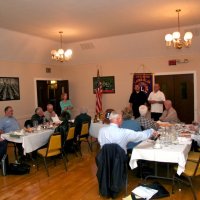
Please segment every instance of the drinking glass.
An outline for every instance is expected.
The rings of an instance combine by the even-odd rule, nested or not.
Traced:
[[[38,125],[38,121],[34,120],[33,123],[34,130],[35,129],[36,129]]]

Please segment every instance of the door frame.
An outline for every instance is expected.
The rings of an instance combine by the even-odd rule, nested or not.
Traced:
[[[153,83],[155,83],[155,76],[164,75],[172,75],[187,74],[193,74],[194,80],[194,120],[196,121],[198,118],[197,102],[197,77],[196,71],[178,71],[174,72],[168,72],[154,73],[153,76]]]
[[[37,80],[41,80],[45,81],[48,80],[46,81],[56,80],[61,81],[64,79],[58,78],[34,78],[34,90],[35,102],[34,100],[35,104],[35,108],[36,108],[38,104],[37,99]]]

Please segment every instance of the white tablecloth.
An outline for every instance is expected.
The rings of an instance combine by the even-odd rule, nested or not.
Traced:
[[[52,129],[46,129],[44,130],[38,131],[34,133],[25,133],[26,135],[19,138],[13,137],[10,136],[10,133],[2,134],[1,133],[1,138],[2,138],[8,141],[18,143],[22,143],[22,145],[24,149],[24,154],[32,152],[35,150],[36,150],[46,144],[47,144],[48,141],[50,137],[54,132],[54,130]]]
[[[100,122],[96,123],[92,122],[91,123],[89,131],[90,135],[95,138],[98,138],[99,131],[102,127],[109,126],[106,124],[104,124]]]
[[[151,161],[161,162],[172,163],[177,163],[178,165],[177,174],[180,175],[185,169],[185,165],[187,160],[188,154],[190,150],[191,146],[191,144],[173,144],[166,147],[165,146],[160,149],[155,149],[153,148],[154,144],[153,141],[152,141],[146,140],[148,141],[144,141],[134,148],[133,149],[131,157],[129,164],[132,170],[133,169],[137,167],[137,160],[141,159]]]
[[[192,134],[191,137],[191,138],[197,142],[199,147],[200,145],[200,135],[196,135]]]

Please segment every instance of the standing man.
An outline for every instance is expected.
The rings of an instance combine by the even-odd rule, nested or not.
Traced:
[[[155,119],[154,120],[154,121],[158,121],[161,116],[163,112],[163,104],[165,100],[165,96],[163,92],[160,91],[160,85],[156,83],[155,83],[154,87],[154,91],[151,92],[148,98],[148,100],[151,106],[151,118]]]
[[[147,103],[147,98],[146,94],[142,91],[141,90],[139,85],[137,83],[134,88],[134,92],[131,95],[129,100],[130,106],[132,109],[134,117],[137,118],[140,116],[139,111],[139,106],[141,105],[145,105],[143,104]]]
[[[13,116],[14,112],[12,107],[11,106],[7,106],[6,108],[5,106],[4,113],[5,111],[5,116],[0,119],[0,134],[4,133],[8,133],[12,131],[15,131],[20,129],[19,125],[17,121]],[[23,151],[22,144],[20,143],[16,143],[16,145],[18,149],[18,153],[21,158],[23,155]],[[1,141],[2,143],[0,145],[3,145],[5,149],[5,142]]]

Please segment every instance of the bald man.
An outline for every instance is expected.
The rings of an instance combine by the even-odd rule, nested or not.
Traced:
[[[46,121],[51,122],[53,122],[52,117],[56,117],[57,114],[55,112],[53,108],[53,105],[52,104],[48,104],[47,107],[47,109],[44,113],[44,114]]]
[[[104,144],[115,143],[117,144],[127,152],[127,146],[128,142],[139,142],[147,139],[153,136],[156,137],[157,137],[157,131],[156,133],[153,129],[149,129],[144,131],[136,131],[138,132],[128,129],[120,128],[120,127],[122,123],[122,115],[114,111],[112,111],[109,117],[110,121],[111,122],[109,126],[104,127],[100,129],[98,137],[98,140],[101,147],[102,148]]]
[[[178,118],[176,110],[173,108],[171,100],[166,100],[164,103],[165,109],[162,115],[159,119],[160,121],[172,123],[176,123],[180,122],[179,118]]]

